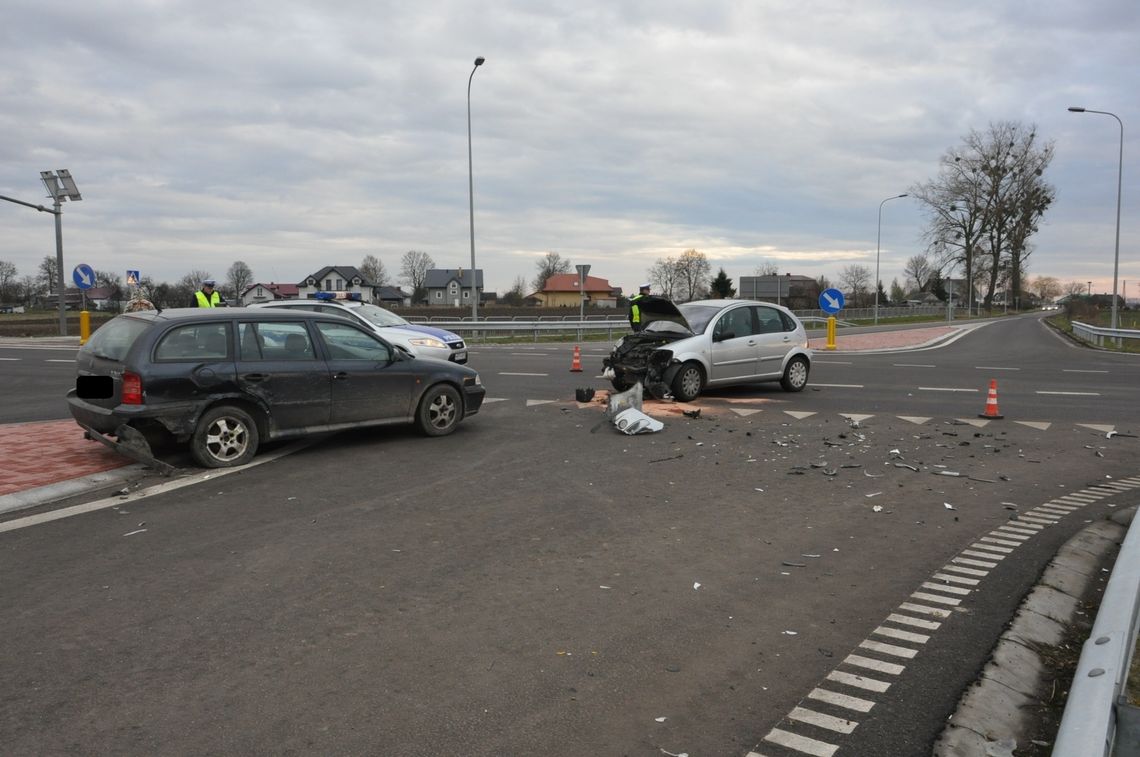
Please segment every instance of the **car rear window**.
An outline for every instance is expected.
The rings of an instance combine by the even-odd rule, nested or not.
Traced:
[[[156,348],[154,357],[155,361],[186,361],[219,360],[229,358],[229,323],[199,323],[180,326],[172,329],[163,336]]]
[[[118,361],[123,360],[136,340],[147,330],[151,327],[152,323],[148,320],[123,316],[119,316],[109,321],[96,330],[81,350],[97,357]]]

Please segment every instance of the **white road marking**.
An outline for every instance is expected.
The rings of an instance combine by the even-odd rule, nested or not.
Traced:
[[[497,402],[508,401],[508,398],[498,398],[484,397],[483,404],[493,403]]]
[[[1048,422],[1019,421],[1018,421],[1015,421],[1015,423],[1039,430],[1047,430],[1052,424]]]
[[[907,416],[897,416],[899,419],[907,421],[917,425],[921,425],[927,422],[932,419],[929,417]]]
[[[894,367],[903,367],[926,368],[936,368],[937,366],[933,364],[893,364]]]
[[[801,420],[816,414],[815,412],[803,411],[783,411],[787,414],[797,419]]]
[[[175,490],[242,471],[273,461],[304,448],[314,443],[315,438],[297,442],[271,453],[255,458],[253,462],[237,467],[216,469],[173,481],[169,481],[124,495],[118,495],[83,504],[0,523],[0,533],[16,530],[73,516],[121,505],[151,496]]]
[[[925,634],[919,634],[889,627],[881,626],[875,629],[873,633],[883,636],[913,643],[925,643],[930,640],[930,636]]]
[[[774,728],[765,736],[764,740],[816,757],[831,757],[838,750],[838,746],[794,734],[780,729]]]
[[[907,625],[932,631],[937,629],[941,626],[940,622],[914,618],[896,613],[892,613],[888,615],[887,620],[898,624]],[[969,579],[959,579],[963,581]]]
[[[824,689],[816,688],[808,694],[808,698],[828,703],[834,706],[859,712],[869,712],[873,707],[875,702]]]
[[[849,665],[874,670],[878,672],[893,675],[899,675],[905,670],[905,666],[898,664],[885,662],[859,655],[851,654],[846,657],[843,662]]]
[[[1012,367],[984,366],[975,366],[975,369],[982,370],[1010,371],[1017,371],[1021,370],[1020,368]]]
[[[812,383],[811,386],[813,387],[832,388],[864,388],[864,385],[846,384],[832,384]]]
[[[763,411],[756,409],[746,409],[732,408],[733,412],[743,417],[747,417],[761,412]]]
[[[550,404],[556,401],[554,400],[532,400],[528,399],[525,406],[530,407],[539,405]]]
[[[64,363],[74,363],[76,359],[46,359],[45,362]]]
[[[1035,393],[1039,395],[1077,396],[1101,396],[1101,394],[1097,392],[1085,392],[1063,391],[1036,391]]]
[[[851,733],[857,725],[857,722],[820,713],[797,706],[787,715],[791,719],[836,732],[846,734]]]
[[[832,671],[828,674],[827,679],[836,682],[850,686],[880,693],[886,692],[889,688],[891,684],[887,682],[848,673],[841,671]]]
[[[1115,430],[1115,425],[1082,424],[1076,424],[1079,426],[1102,432],[1106,434]]]
[[[815,360],[814,363],[817,364],[823,364],[846,365],[851,365],[854,363],[851,361],[841,361],[819,360]]]
[[[890,644],[883,643],[870,640],[865,640],[859,643],[859,647],[891,656],[909,659],[914,658],[917,654],[917,650]]]
[[[499,372],[498,375],[507,376],[539,377],[546,377],[550,375],[547,373],[536,373],[514,372]]]
[[[1063,369],[1063,372],[1080,373],[1107,374],[1110,371],[1106,370],[1095,370],[1073,369]]]
[[[0,361],[17,361],[21,360],[21,358],[0,357]]]
[[[916,388],[921,391],[955,392],[976,392],[980,390],[973,388],[961,388],[939,387],[927,387],[921,386]]]
[[[961,601],[952,598],[935,595],[924,592],[915,592],[910,595],[913,598],[924,601],[953,606],[961,605]]]
[[[938,591],[960,596],[966,596],[971,593],[971,589],[926,581],[921,584],[922,588],[933,591]]]
[[[899,605],[899,609],[920,614],[930,615],[935,617],[948,618],[951,614],[948,610],[905,602]]]
[[[874,416],[870,414],[857,414],[839,413],[839,415],[854,423],[859,423]]]

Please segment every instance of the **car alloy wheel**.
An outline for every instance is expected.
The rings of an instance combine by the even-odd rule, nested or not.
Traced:
[[[421,400],[417,415],[417,425],[424,434],[430,436],[441,436],[451,433],[462,418],[462,402],[456,388],[446,384],[437,384],[426,391]]]
[[[259,436],[256,424],[247,412],[235,406],[223,405],[209,409],[199,420],[191,441],[191,453],[199,465],[212,468],[237,466],[248,462],[256,453],[259,443]]]

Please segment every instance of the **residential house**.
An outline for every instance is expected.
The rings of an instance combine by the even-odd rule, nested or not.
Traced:
[[[482,303],[483,285],[483,270],[474,269],[474,277],[471,269],[431,269],[426,272],[424,281],[425,297],[423,303],[432,306],[446,306],[450,307],[471,306],[471,291],[473,280],[476,293]]]
[[[239,294],[239,303],[244,306],[265,302],[287,299],[298,299],[298,286],[294,284],[279,284],[271,282],[252,284]]]
[[[369,302],[375,301],[379,287],[366,279],[355,266],[326,266],[297,284],[297,297],[301,299],[311,298],[318,292],[342,292],[359,294],[362,301]]]
[[[579,308],[584,297],[586,305],[599,308],[616,308],[620,289],[616,289],[605,279],[587,275],[583,284],[580,288],[580,279],[578,273],[551,274],[541,290],[528,295],[527,300],[543,307],[568,307]]]
[[[393,286],[382,286],[374,288],[377,294],[377,304],[386,307],[405,307],[411,305],[411,295],[403,291],[401,288]]]

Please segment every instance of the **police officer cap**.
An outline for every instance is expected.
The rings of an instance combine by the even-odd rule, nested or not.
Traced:
[[[211,286],[211,287],[215,286],[216,282],[214,279],[206,279],[202,282],[204,286]]]
[[[647,289],[651,288],[651,284],[649,283],[644,283],[639,286],[640,289]]]

